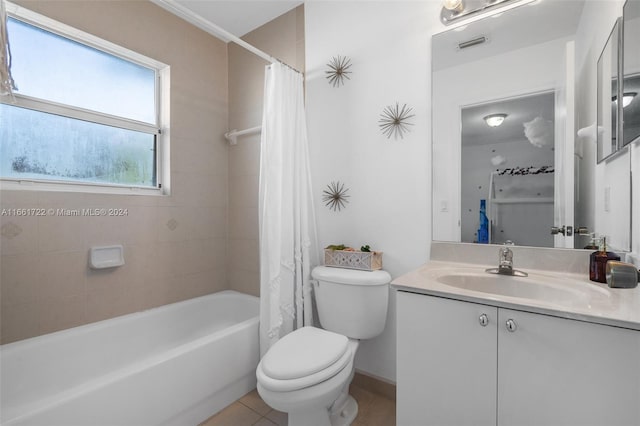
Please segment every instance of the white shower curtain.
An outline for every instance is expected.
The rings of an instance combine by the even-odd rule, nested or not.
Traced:
[[[7,28],[7,17],[5,0],[0,0],[0,96],[4,96],[6,95],[13,96],[13,90],[16,90],[15,84],[11,75],[11,56]]]
[[[312,268],[318,264],[316,229],[311,189],[307,136],[303,98],[303,79],[301,74],[280,63],[274,63],[266,67],[260,165],[259,211],[260,253],[260,343],[262,356],[279,338],[296,329],[312,323],[312,312],[310,276]]]

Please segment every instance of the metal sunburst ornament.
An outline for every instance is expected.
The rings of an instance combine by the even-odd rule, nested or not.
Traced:
[[[400,139],[404,137],[404,133],[409,131],[409,126],[414,124],[406,121],[416,115],[411,113],[413,109],[405,104],[400,108],[398,102],[396,102],[395,106],[391,105],[384,108],[379,121],[379,126],[383,134],[389,139],[393,135],[396,140],[399,135]]]
[[[327,185],[327,189],[323,190],[323,195],[322,199],[326,206],[335,211],[337,210],[341,210],[341,208],[345,208],[345,204],[348,203],[347,197],[348,198],[351,196],[345,194],[350,190],[344,187],[344,184],[339,182],[331,182],[331,184]]]
[[[351,79],[348,75],[352,72],[347,70],[351,67],[351,63],[349,58],[338,55],[337,57],[333,57],[331,61],[327,65],[329,68],[329,70],[325,71],[328,82],[334,86],[332,87],[338,87],[344,84],[344,79]]]

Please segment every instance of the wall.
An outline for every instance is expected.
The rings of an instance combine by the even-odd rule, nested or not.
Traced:
[[[640,145],[637,141],[624,153],[597,165],[590,174],[583,173],[582,179],[588,179],[595,189],[594,193],[585,195],[593,207],[597,233],[606,235],[613,249],[628,249],[632,244],[633,256],[640,267],[640,246],[637,242],[640,237],[640,230],[636,222],[629,219],[640,217],[640,198],[635,195],[632,207],[630,193],[632,188],[637,188],[640,184],[640,164],[637,160]],[[576,128],[583,128],[596,123],[597,81],[597,62],[617,17],[622,15],[623,0],[587,1],[576,36]],[[594,142],[583,142],[582,158],[578,162],[588,162],[595,163],[596,147]],[[610,207],[605,206],[605,189],[610,187],[611,195]],[[630,232],[630,226],[634,226],[633,237]],[[633,183],[628,177],[632,171]]]
[[[307,109],[314,184],[317,197],[318,226],[322,245],[341,242],[355,246],[365,243],[384,251],[384,266],[395,277],[416,267],[427,259],[431,237],[431,93],[430,35],[443,29],[439,22],[440,2],[308,2],[305,7],[307,71]],[[611,25],[609,8],[617,8],[616,1],[588,1],[576,44],[577,94],[576,129],[595,122],[595,63]],[[391,381],[395,380],[395,301],[392,297],[386,330],[382,336],[361,345],[356,361],[358,369]],[[397,101],[414,107],[415,115],[411,132],[402,140],[388,140],[381,136],[376,125],[381,109]],[[350,188],[350,202],[345,210],[338,212],[329,211],[321,202],[320,193],[328,183],[336,180],[343,182]],[[336,55],[346,55],[352,59],[351,77],[342,88],[332,88],[325,79],[326,64]],[[433,189],[446,194],[450,186],[439,182]],[[443,163],[442,167],[458,167],[452,159]],[[635,225],[634,242],[639,240],[640,226]],[[640,217],[640,208],[635,202],[633,217]],[[539,76],[553,78],[544,67]],[[448,228],[436,224],[433,229],[438,232]],[[591,147],[583,147],[583,154],[589,155]],[[636,171],[634,189],[640,187]],[[635,151],[635,169],[639,168]]]
[[[259,273],[258,214],[259,166],[260,152],[260,133],[238,137],[237,145],[231,145],[229,149],[229,253],[228,272],[230,288],[258,296],[260,292]],[[264,84],[264,72],[267,62],[233,43],[229,43],[229,129],[241,130],[261,125]],[[299,70],[304,72],[304,7],[300,6],[242,37],[249,43]]]
[[[321,246],[342,243],[356,247],[366,244],[383,252],[383,267],[395,277],[419,266],[427,260],[431,226],[430,213],[430,44],[431,31],[438,26],[440,4],[436,2],[341,2],[308,2],[305,6],[307,119],[318,228]],[[356,368],[369,374],[391,381],[395,381],[395,295],[392,291],[386,329],[377,339],[362,342],[356,358]],[[377,127],[382,109],[397,102],[411,106],[415,115],[411,120],[410,132],[402,139],[387,139]],[[342,181],[349,190],[349,202],[344,210],[335,212],[325,207],[321,199],[322,191],[333,181]],[[350,78],[342,87],[332,87],[325,77],[328,62],[337,55],[350,57],[352,64]]]
[[[0,193],[2,208],[84,208],[111,207],[128,209],[127,217],[1,217],[1,323],[2,343],[18,340],[226,289],[227,215],[227,146],[222,136],[227,126],[227,45],[148,2],[134,1],[21,1],[17,4],[163,62],[171,66],[171,196],[128,196],[73,193],[5,190]],[[88,269],[88,250],[92,245],[124,244],[126,265],[115,270],[97,272]]]

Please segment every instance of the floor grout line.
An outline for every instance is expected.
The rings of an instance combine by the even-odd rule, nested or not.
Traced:
[[[254,409],[240,400],[237,400],[237,402],[249,409],[261,417],[255,421],[253,424],[254,425],[266,418],[266,420],[272,423],[274,423],[266,416],[269,414],[274,410],[272,409],[264,415]]]

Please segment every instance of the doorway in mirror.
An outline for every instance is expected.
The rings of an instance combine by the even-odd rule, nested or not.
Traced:
[[[549,230],[554,224],[555,91],[547,91],[473,105],[463,106],[461,110],[461,241],[500,244],[510,240],[519,245],[553,247],[555,242]],[[487,230],[483,224],[483,204],[487,220]]]

